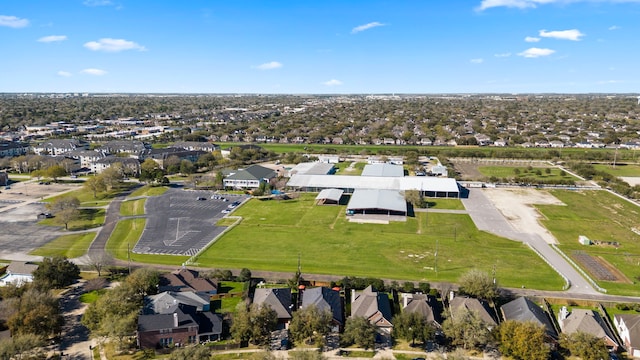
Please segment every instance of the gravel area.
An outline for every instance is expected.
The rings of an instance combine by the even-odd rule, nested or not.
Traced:
[[[517,231],[535,233],[542,237],[548,243],[557,243],[555,237],[543,226],[539,222],[541,215],[532,205],[536,204],[555,205],[566,205],[547,192],[542,190],[528,189],[506,189],[496,188],[494,189],[485,189],[484,193],[509,222]]]

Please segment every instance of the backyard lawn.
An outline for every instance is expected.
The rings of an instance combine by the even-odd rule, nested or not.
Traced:
[[[298,199],[283,201],[272,200],[264,201],[253,199],[233,213],[244,218],[242,222],[200,255],[196,260],[197,265],[207,267],[283,271],[294,272],[297,268],[299,253],[303,272],[347,276],[375,277],[421,281],[455,281],[466,271],[477,268],[490,273],[495,265],[498,282],[503,286],[558,290],[564,286],[561,278],[527,247],[521,244],[478,231],[467,214],[418,213],[416,218],[408,218],[407,222],[393,222],[387,225],[349,223],[345,217],[345,206],[315,206],[314,201],[315,194],[304,194]]]
[[[560,243],[559,247],[566,254],[570,256],[576,251],[582,251],[594,257],[601,257],[623,273],[627,278],[628,282],[598,281],[599,285],[612,293],[636,296],[640,295],[640,290],[635,283],[640,275],[640,235],[632,231],[633,227],[640,232],[640,208],[605,191],[567,191],[555,190],[550,192],[568,206],[540,205],[535,205],[544,216],[542,223],[556,238]],[[620,246],[616,247],[607,245],[582,245],[578,243],[578,235],[586,235],[589,239],[604,242],[618,242]]]

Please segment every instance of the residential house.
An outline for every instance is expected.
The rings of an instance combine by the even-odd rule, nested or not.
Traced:
[[[402,303],[403,312],[410,313],[416,313],[428,321],[427,322],[439,328],[442,321],[441,315],[441,309],[435,297],[424,294],[402,293]]]
[[[474,136],[479,146],[487,146],[493,143],[493,142],[489,136],[484,134],[475,134]]]
[[[92,150],[78,149],[79,150],[74,150],[64,153],[64,157],[70,158],[76,160],[81,168],[90,169],[92,166],[92,164],[101,159],[107,157],[104,153]]]
[[[497,324],[493,311],[485,301],[474,298],[459,296],[449,299],[449,308],[451,316],[454,318],[461,315],[466,311],[476,313],[489,329],[494,328]]]
[[[198,325],[192,315],[183,311],[182,307],[178,307],[173,313],[163,314],[155,314],[139,315],[136,335],[138,348],[159,348],[198,343]]]
[[[29,145],[25,143],[14,141],[0,141],[0,157],[11,157],[25,155],[28,151]]]
[[[511,320],[523,322],[530,321],[534,322],[540,325],[544,326],[547,336],[551,339],[556,340],[558,337],[556,330],[546,312],[539,306],[532,301],[525,297],[521,297],[503,305],[502,305],[500,309],[505,320]]]
[[[352,289],[351,302],[351,317],[363,317],[377,327],[378,333],[388,338],[393,330],[392,315],[389,299],[387,295],[383,293],[380,293],[371,285],[359,293]]]
[[[614,325],[629,355],[635,358],[640,358],[640,315],[632,314],[616,314],[614,317]]]
[[[420,143],[420,145],[426,146],[430,146],[433,145],[433,141],[431,139],[427,138],[421,138]]]
[[[184,142],[177,142],[169,146],[171,148],[177,148],[186,150],[195,151],[213,152],[220,149],[218,145],[212,143],[206,142],[202,142],[186,141]]]
[[[551,148],[564,148],[565,144],[561,141],[557,140],[553,140],[549,142]]]
[[[50,155],[54,156],[61,155],[65,153],[73,150],[82,149],[88,149],[88,143],[80,141],[76,139],[50,139],[50,140],[43,142],[32,147],[33,152],[38,155]]]
[[[107,154],[122,154],[124,153],[129,154],[130,157],[139,158],[145,150],[151,149],[151,146],[140,141],[136,140],[113,140],[107,142],[101,146],[98,150]]]
[[[254,294],[253,303],[260,306],[267,306],[274,310],[277,315],[279,328],[285,329],[289,326],[292,316],[293,305],[291,295],[291,288],[256,288]]]
[[[160,277],[159,286],[158,290],[161,292],[165,291],[182,292],[190,292],[205,293],[211,295],[217,294],[217,286],[211,279],[199,277],[199,271],[188,269],[184,267],[167,274],[162,274]]]
[[[615,337],[604,320],[599,313],[589,309],[573,309],[570,313],[564,305],[560,311],[558,317],[558,321],[561,331],[566,334],[572,334],[578,332],[588,333],[604,341],[609,349],[613,351],[617,351],[619,345],[616,340]]]
[[[223,181],[226,188],[258,188],[262,182],[268,182],[277,176],[277,174],[274,170],[258,165],[251,165],[245,169],[241,169],[227,176]]]
[[[335,164],[339,163],[340,159],[338,155],[317,155],[318,159],[318,162],[326,163]]]
[[[508,145],[508,142],[504,139],[498,139],[494,141],[493,145],[497,147],[504,147]]]
[[[120,164],[122,166],[124,173],[129,175],[138,176],[140,172],[140,161],[136,159],[132,158],[120,157],[112,156],[108,156],[103,158],[99,159],[91,164],[91,171],[97,174],[101,173],[106,169],[116,164]]]
[[[13,283],[18,286],[20,286],[26,283],[33,281],[33,273],[38,267],[38,265],[27,262],[21,261],[12,261],[7,267],[4,275],[0,279],[0,286],[6,286]]]
[[[332,319],[333,331],[337,332],[344,326],[344,310],[343,301],[338,290],[330,289],[326,287],[316,287],[314,288],[307,288],[302,291],[302,303],[301,308],[303,309],[313,305],[317,307],[318,310],[323,311],[329,311],[332,315]]]
[[[187,160],[194,163],[199,159],[199,157],[207,153],[207,152],[200,150],[186,150],[181,148],[169,147],[170,148],[158,149],[153,149],[145,150],[141,155],[142,159],[151,159],[158,163],[160,167],[164,169],[166,168],[165,163],[169,158],[176,157],[181,161],[183,160]]]

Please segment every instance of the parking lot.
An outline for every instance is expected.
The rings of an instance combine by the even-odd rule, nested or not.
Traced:
[[[181,255],[193,255],[203,248],[226,228],[215,225],[228,211],[231,204],[243,201],[247,197],[242,195],[223,195],[218,199],[213,191],[190,191],[179,189],[171,189],[162,195],[148,199],[145,206],[145,212],[147,216],[147,221],[143,234],[133,250],[136,253]]]

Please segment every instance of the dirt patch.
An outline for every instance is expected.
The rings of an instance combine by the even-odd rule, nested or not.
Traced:
[[[506,189],[497,188],[493,189],[487,189],[483,191],[487,197],[517,231],[525,233],[535,233],[539,235],[548,243],[557,243],[555,237],[543,226],[539,223],[539,219],[543,216],[531,205],[556,205],[563,206],[565,204],[544,190],[528,189]]]
[[[632,283],[623,273],[600,256],[592,256],[581,251],[574,251],[572,254],[572,258],[578,262],[592,277],[599,281],[606,281],[626,283]]]

